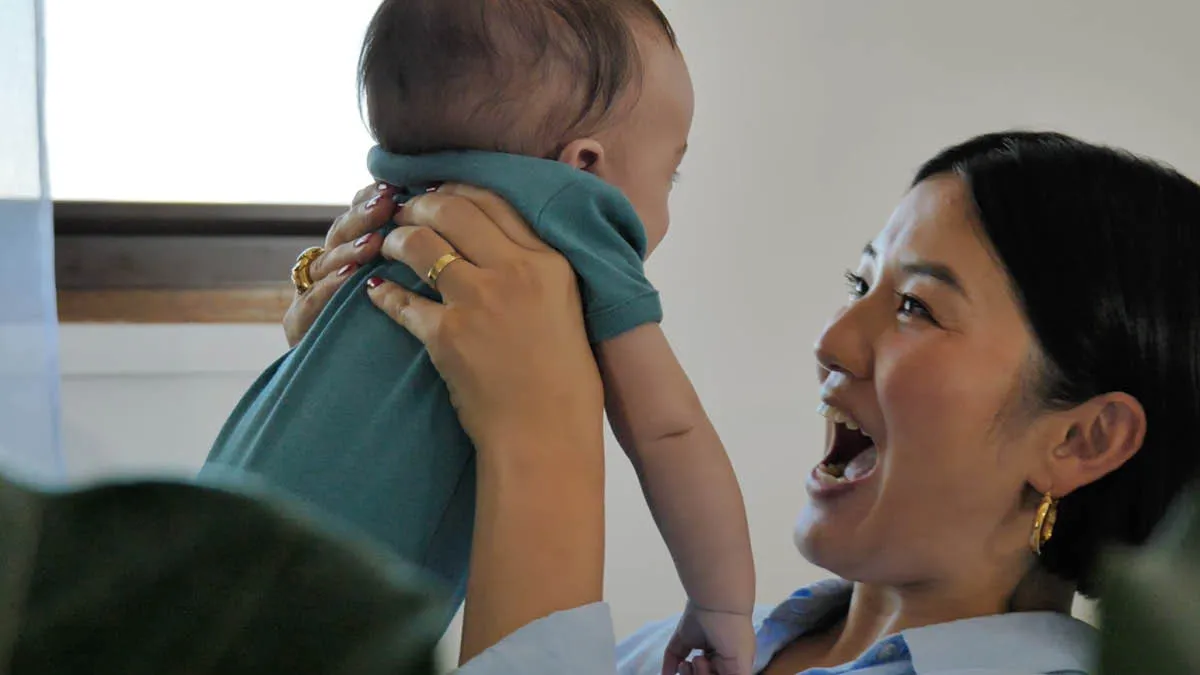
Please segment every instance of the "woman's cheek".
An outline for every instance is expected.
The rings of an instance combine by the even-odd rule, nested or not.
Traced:
[[[875,382],[879,405],[887,426],[886,441],[889,447],[902,441],[920,448],[930,449],[948,442],[952,444],[962,441],[961,435],[979,419],[979,391],[971,385],[969,373],[946,354],[931,349],[909,347],[877,352],[875,364]]]

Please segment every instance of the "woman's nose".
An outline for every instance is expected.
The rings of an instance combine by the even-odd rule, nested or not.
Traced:
[[[822,346],[822,342],[819,340],[815,347],[814,352],[816,358],[816,362],[818,381],[823,383],[831,374],[838,373],[849,375],[851,374],[848,369],[839,362],[832,352]]]
[[[817,363],[819,380],[823,381],[832,373],[839,373],[855,379],[869,377],[872,360],[873,343],[868,324],[864,319],[863,305],[855,305],[840,311],[823,329],[814,346],[814,353]]]

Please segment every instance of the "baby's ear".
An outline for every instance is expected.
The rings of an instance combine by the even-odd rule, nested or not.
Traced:
[[[591,138],[583,138],[568,143],[559,154],[557,161],[568,164],[576,168],[596,175],[601,177],[604,170],[604,148],[600,142]]]

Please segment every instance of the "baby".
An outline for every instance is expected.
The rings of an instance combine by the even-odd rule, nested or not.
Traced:
[[[693,649],[706,650],[724,672],[749,673],[755,650],[753,629],[754,571],[741,492],[720,441],[661,329],[659,296],[644,276],[642,262],[668,231],[668,195],[687,145],[693,110],[692,84],[670,24],[652,0],[385,0],[371,22],[360,59],[360,82],[372,131],[379,144],[368,158],[372,174],[410,197],[443,182],[467,183],[494,191],[514,205],[541,238],[564,254],[578,274],[588,329],[604,379],[609,419],[636,472],[690,599],[665,659],[670,670]],[[440,378],[419,342],[372,306],[360,282],[379,275],[435,298],[433,289],[401,264],[381,261],[364,267],[341,289],[300,344],[262,375],[231,416],[212,450],[204,472],[233,469],[293,493],[391,546],[396,552],[446,578],[461,598],[464,591],[474,510],[474,450],[462,429]]]

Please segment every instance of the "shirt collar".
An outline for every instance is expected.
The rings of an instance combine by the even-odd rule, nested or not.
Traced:
[[[901,634],[910,650],[914,671],[919,675],[970,670],[999,670],[1033,672],[1088,672],[1092,665],[1096,634],[1091,626],[1068,615],[1052,612],[1022,612],[980,617],[902,631]]]
[[[1024,612],[980,617],[907,630],[880,642],[897,643],[897,636],[906,648],[916,675],[939,675],[965,671],[980,673],[1013,671],[1036,672],[1088,672],[1092,659],[1096,632],[1088,624],[1063,614],[1048,612]],[[840,579],[830,579],[798,590],[763,618],[758,634],[758,649],[754,672],[762,670],[777,653],[798,637],[847,610],[854,584]]]
[[[849,605],[853,583],[840,579],[828,579],[798,590],[763,618],[757,636],[757,650],[753,672],[760,672],[778,652],[800,636],[814,629],[827,619],[846,611]]]

